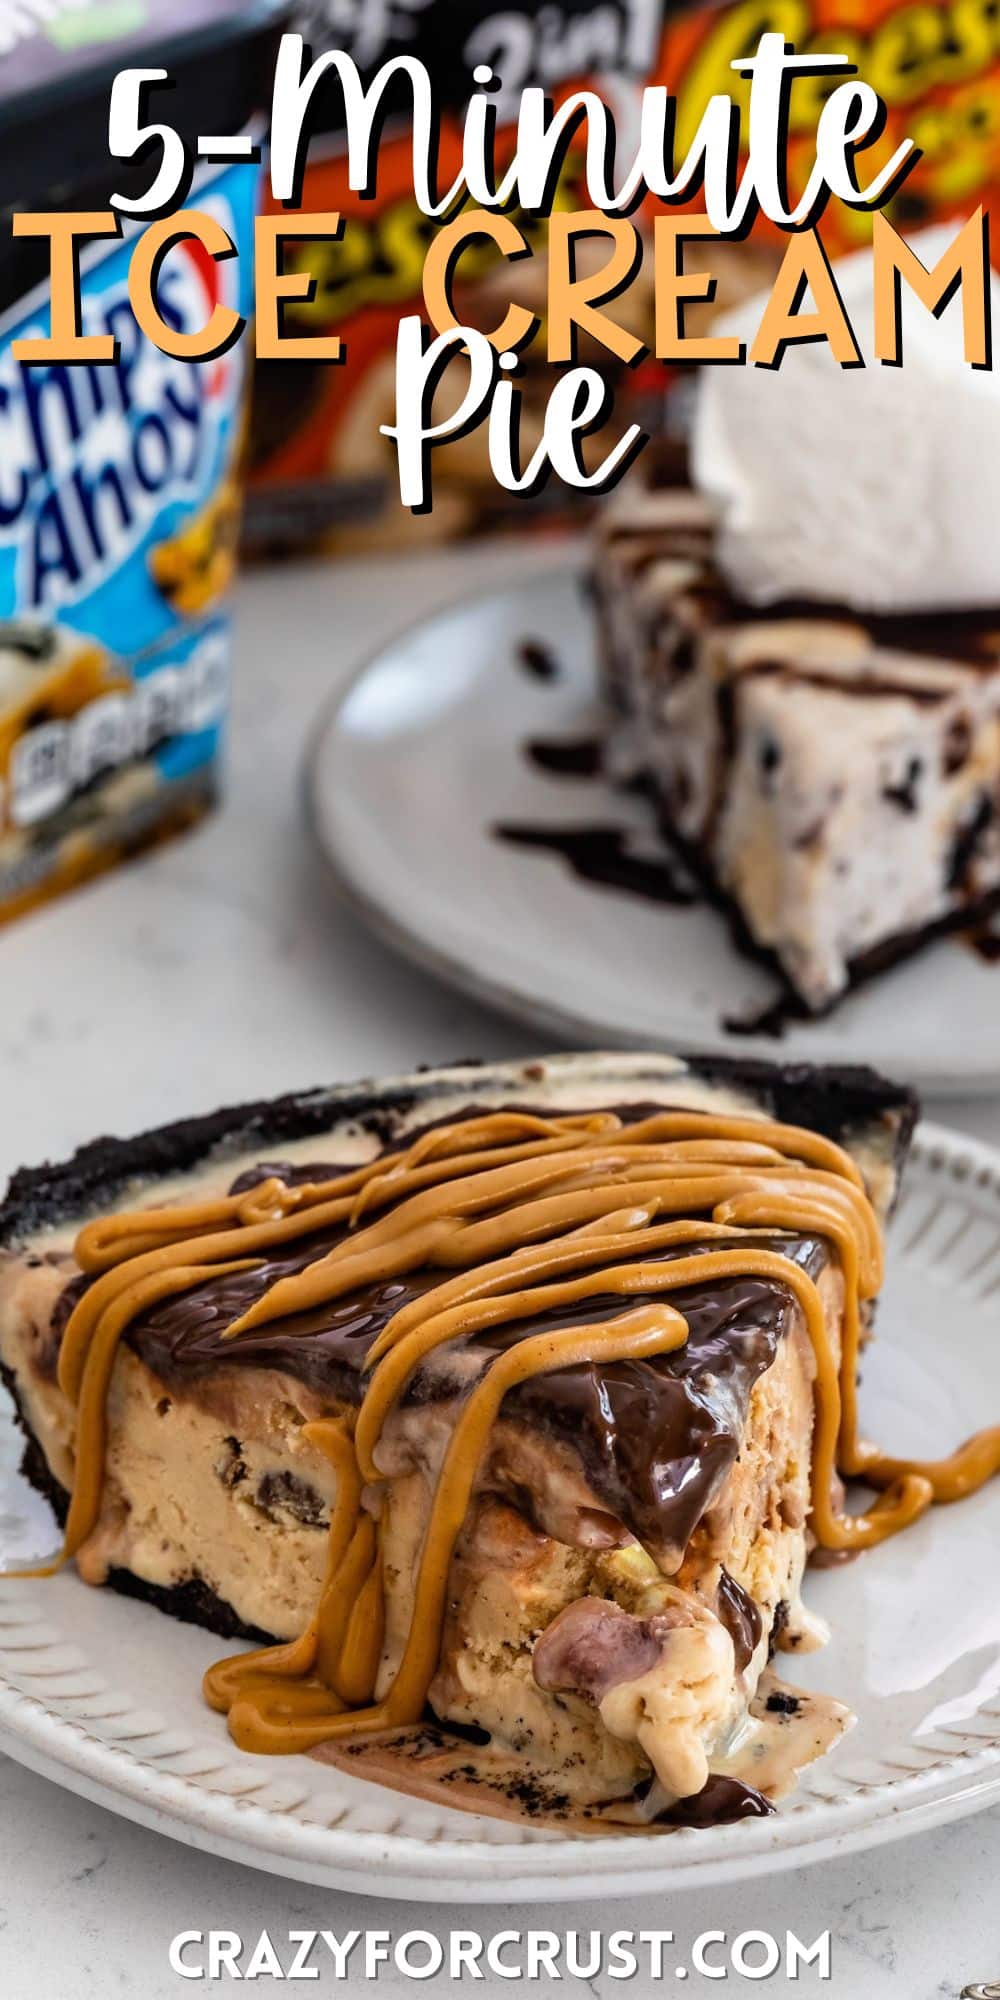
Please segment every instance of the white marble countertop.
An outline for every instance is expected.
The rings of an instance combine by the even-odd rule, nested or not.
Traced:
[[[338,901],[303,829],[298,773],[313,717],[329,690],[386,637],[450,597],[522,574],[547,552],[512,545],[333,568],[318,565],[251,574],[241,584],[229,793],[224,810],[193,835],[0,934],[0,1177],[20,1162],[58,1156],[99,1130],[128,1131],[227,1101],[462,1056],[527,1052],[532,1038],[394,959]],[[0,1988],[5,2000],[102,2000],[119,1991],[159,2000],[191,1989],[168,1965],[168,1941],[182,1929],[228,1928],[253,1939],[264,1925],[279,1940],[294,1927],[403,1929],[471,1924],[486,1934],[516,1925],[587,1930],[599,1919],[593,1907],[473,1912],[352,1901],[207,1858],[118,1820],[0,1757]],[[965,1982],[1000,1980],[1000,1810],[886,1850],[733,1889],[680,1894],[664,1906],[648,1897],[602,1912],[608,1928],[672,1928],[683,1951],[706,1929],[833,1932],[833,1980],[803,1974],[795,1990],[849,2000],[956,2000]],[[934,1116],[1000,1142],[1000,1100],[934,1103]],[[642,1987],[600,1979],[589,1984],[596,2000]],[[384,1970],[378,1986],[392,1995],[421,1989]],[[713,1993],[718,1984],[692,1972],[684,1991]],[[306,1990],[333,1990],[332,1971]],[[477,1991],[505,1990],[487,1977]],[[436,1979],[422,1990],[455,1990]]]

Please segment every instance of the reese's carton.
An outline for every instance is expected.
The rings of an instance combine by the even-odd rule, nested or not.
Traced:
[[[924,155],[888,211],[903,230],[963,215],[992,196],[1000,176],[1000,11],[995,0],[690,0],[530,0],[507,6],[449,0],[313,0],[295,19],[315,55],[332,46],[347,48],[368,78],[390,55],[407,52],[425,59],[444,101],[442,175],[457,155],[457,121],[476,63],[488,63],[503,85],[497,144],[500,159],[521,88],[540,82],[554,101],[585,84],[622,94],[663,83],[677,99],[677,151],[682,155],[712,94],[748,92],[731,63],[754,52],[763,33],[780,32],[800,52],[843,52],[883,97],[890,113],[882,142],[888,156],[903,135],[912,137]],[[411,191],[409,134],[385,132],[374,199],[362,199],[348,188],[342,131],[334,127],[312,138],[302,206],[338,212],[346,219],[341,241],[300,241],[286,256],[317,276],[313,299],[285,308],[288,330],[341,335],[344,362],[264,362],[256,370],[247,536],[258,552],[305,547],[345,551],[526,524],[529,506],[580,523],[583,498],[550,484],[536,501],[510,500],[492,480],[482,429],[436,453],[434,511],[415,523],[399,503],[394,455],[379,426],[393,421],[395,340],[400,316],[422,311],[422,264],[435,224],[421,215]],[[541,252],[515,266],[500,265],[491,247],[464,253],[456,302],[468,324],[496,325],[498,298],[513,298],[538,312],[544,326],[524,355],[524,449],[531,452],[554,375],[544,358],[545,227],[513,217]],[[719,278],[713,311],[723,311],[771,284],[783,244],[780,232],[763,222],[745,243],[716,246],[711,263]],[[615,378],[615,421],[621,430],[636,420],[671,450],[664,400],[674,378],[655,360],[618,373],[605,355],[600,364]],[[833,83],[820,77],[794,85],[789,150],[789,185],[804,177],[823,93]],[[860,247],[870,233],[871,217],[833,202],[822,220],[823,239],[832,256]],[[643,339],[652,323],[653,282],[650,257],[615,314]],[[582,161],[571,150],[556,200],[571,210],[584,206]],[[689,315],[690,331],[700,331],[701,308]]]

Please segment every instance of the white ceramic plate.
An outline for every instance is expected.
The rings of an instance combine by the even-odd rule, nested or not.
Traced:
[[[527,742],[585,738],[597,729],[592,617],[577,574],[565,566],[515,589],[449,610],[389,647],[357,677],[320,729],[308,772],[309,810],[319,840],[341,882],[377,929],[399,948],[450,981],[545,1030],[585,1045],[732,1051],[822,1061],[872,1063],[932,1091],[1000,1090],[1000,964],[986,964],[963,942],[950,938],[848,998],[829,1020],[788,1024],[781,1039],[730,1033],[723,1022],[756,1018],[778,992],[774,978],[736,952],[721,915],[708,907],[672,907],[576,878],[559,854],[498,841],[491,829],[501,821],[565,829],[609,825],[626,831],[631,852],[663,861],[649,806],[602,781],[545,774],[524,754]],[[525,639],[550,647],[562,670],[554,680],[533,679],[517,661]]]
[[[860,1717],[855,1728],[769,1820],[647,1837],[580,1838],[442,1809],[353,1778],[305,1757],[265,1761],[240,1754],[197,1694],[201,1672],[220,1651],[220,1641],[107,1592],[90,1590],[69,1573],[48,1583],[0,1582],[0,1748],[56,1781],[122,1814],[192,1844],[290,1877],[383,1895],[482,1902],[604,1895],[726,1881],[883,1843],[1000,1801],[1000,1595],[996,1590],[1000,1481],[957,1507],[937,1510],[907,1534],[849,1565],[810,1577],[807,1598],[834,1628],[830,1647],[795,1664],[796,1679],[846,1700]],[[931,1126],[921,1131],[891,1235],[889,1274],[876,1340],[866,1360],[863,1407],[866,1428],[897,1450],[934,1455],[1000,1412],[1000,1154]],[[21,1448],[5,1403],[0,1415],[0,1539],[14,1561],[38,1559],[54,1542],[52,1518],[16,1472]]]

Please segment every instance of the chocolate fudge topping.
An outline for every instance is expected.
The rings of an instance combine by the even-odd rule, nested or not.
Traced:
[[[721,1774],[711,1774],[702,1791],[690,1797],[676,1800],[657,1819],[659,1824],[703,1829],[744,1819],[771,1816],[776,1811],[772,1802],[756,1789],[740,1780]]]

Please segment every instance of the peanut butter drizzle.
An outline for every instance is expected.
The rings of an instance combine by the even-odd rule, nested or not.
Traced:
[[[78,1265],[95,1280],[70,1314],[59,1356],[59,1382],[79,1415],[74,1485],[60,1564],[74,1554],[96,1525],[102,1499],[107,1394],[118,1345],[129,1324],[151,1305],[223,1273],[249,1270],[273,1247],[340,1223],[346,1234],[304,1269],[273,1284],[223,1337],[329,1303],[360,1286],[432,1266],[454,1273],[394,1314],[366,1358],[367,1383],[357,1417],[307,1424],[303,1437],[326,1457],[337,1477],[324,1584],[316,1611],[299,1639],[220,1662],[205,1675],[205,1696],[246,1750],[284,1754],[417,1722],[423,1711],[440,1652],[449,1570],[487,1440],[507,1392],[529,1378],[582,1363],[653,1358],[683,1346],[688,1326],[667,1295],[700,1281],[756,1276],[786,1287],[799,1303],[816,1368],[811,1524],[820,1544],[833,1550],[870,1547],[907,1526],[934,1502],[958,1499],[1000,1471],[1000,1426],[978,1434],[947,1459],[931,1463],[888,1458],[857,1436],[856,1384],[862,1303],[876,1295],[882,1279],[882,1239],[857,1166],[833,1141],[774,1120],[683,1111],[656,1113],[628,1126],[611,1112],[545,1118],[499,1111],[434,1129],[398,1152],[324,1182],[290,1186],[274,1178],[241,1193],[100,1218],[81,1229],[74,1248]],[[399,1665],[381,1699],[375,1699],[384,1635],[378,1448],[384,1427],[418,1368],[439,1348],[609,1291],[623,1297],[618,1318],[531,1335],[484,1359],[484,1369],[462,1405],[438,1475],[415,1583],[412,1620]],[[789,1255],[762,1246],[755,1231],[826,1238],[837,1256],[844,1283],[842,1357],[837,1368],[816,1283]],[[838,1511],[833,1497],[837,1471],[883,1489],[870,1510],[857,1516]]]

